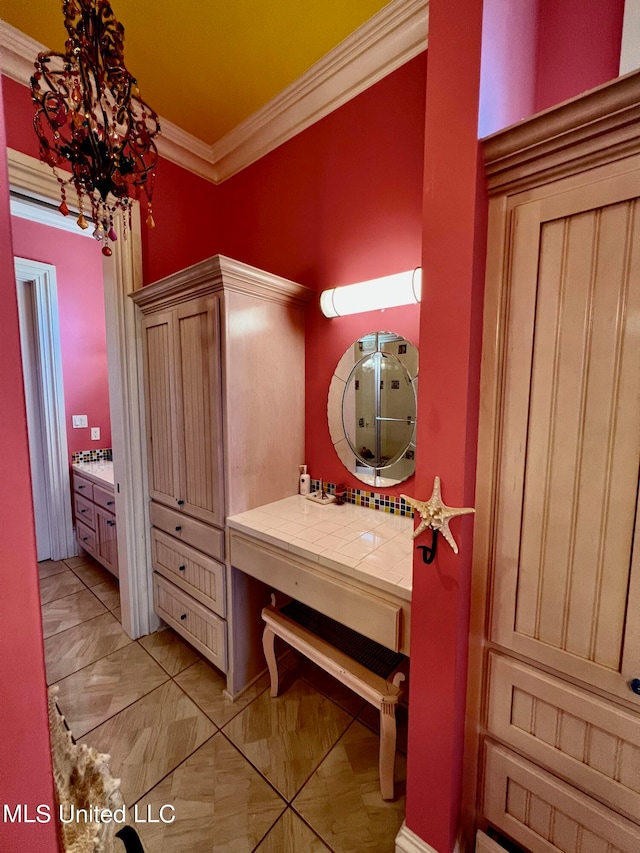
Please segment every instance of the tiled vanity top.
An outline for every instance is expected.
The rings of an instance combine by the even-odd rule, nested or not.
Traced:
[[[378,588],[391,592],[407,600],[411,600],[412,584],[413,523],[411,519],[350,504],[320,506],[299,495],[291,497],[232,516],[227,519],[229,527],[331,569],[356,578]]]
[[[114,482],[113,461],[104,460],[103,461],[87,462],[80,462],[72,464],[72,470],[84,476],[87,476],[99,483],[101,482],[113,486]]]

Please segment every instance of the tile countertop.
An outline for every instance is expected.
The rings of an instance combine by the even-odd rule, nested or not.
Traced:
[[[334,503],[324,506],[315,504],[300,495],[295,495],[227,518],[228,526],[272,545],[282,548],[328,568],[356,578],[380,589],[394,593],[403,599],[410,600],[412,591],[413,525],[412,519],[350,504],[338,505]]]
[[[106,460],[91,462],[80,462],[72,464],[72,469],[80,474],[84,474],[110,485],[114,487],[114,481],[113,462]]]

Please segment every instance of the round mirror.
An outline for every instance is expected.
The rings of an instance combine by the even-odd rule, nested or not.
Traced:
[[[328,419],[332,441],[341,461],[353,475],[367,484],[381,487],[394,485],[410,477],[415,471],[415,440],[418,352],[415,346],[396,333],[380,331],[368,334],[351,345],[339,362],[331,382],[328,403]]]

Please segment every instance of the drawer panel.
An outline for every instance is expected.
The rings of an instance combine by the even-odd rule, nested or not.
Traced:
[[[503,747],[487,742],[485,748],[484,814],[487,820],[532,853],[636,853],[640,848],[640,827],[626,820],[595,800]]]
[[[154,596],[154,604],[156,613],[221,670],[226,671],[227,659],[227,649],[226,622],[213,613],[156,572],[153,576]]]
[[[152,524],[176,538],[202,551],[206,554],[220,560],[224,560],[224,535],[223,531],[152,501],[150,505],[150,519]]]
[[[73,475],[73,491],[83,496],[86,500],[93,501],[93,483],[87,479],[74,472]]]
[[[115,513],[115,502],[114,491],[94,484],[93,489],[93,499],[95,503],[113,513]]]
[[[85,524],[78,520],[76,520],[76,539],[81,547],[92,553],[97,553],[97,538],[95,532]]]
[[[231,559],[233,567],[300,601],[394,651],[400,651],[402,608],[350,583],[334,579],[322,572],[319,566],[308,565],[263,543],[256,544],[231,530]]]
[[[95,517],[94,504],[75,491],[74,496],[74,514],[76,518],[89,527],[95,530]]]
[[[223,617],[226,615],[225,578],[225,569],[223,565],[161,531],[154,528],[151,532],[152,554],[152,564],[154,569],[162,574],[190,595]]]
[[[490,659],[490,678],[488,728],[491,733],[539,763],[633,819],[640,822],[640,717],[631,711],[626,711],[602,698],[568,684],[560,679],[502,655],[491,654]]]

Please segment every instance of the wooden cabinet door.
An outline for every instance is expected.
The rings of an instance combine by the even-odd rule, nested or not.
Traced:
[[[176,400],[177,388],[175,372],[175,312],[168,311],[163,313],[149,315],[143,318],[143,346],[145,390],[149,494],[152,499],[176,507],[180,498],[178,447],[176,439]]]
[[[98,550],[99,555],[103,562],[114,574],[118,575],[117,530],[115,516],[96,505],[95,509]]]
[[[176,396],[177,443],[179,452],[180,496],[183,511],[200,520],[222,526],[224,522],[224,494],[222,477],[223,463],[221,403],[222,399],[220,362],[220,300],[218,295],[190,301],[177,307],[175,321],[176,361],[176,376],[179,392]]]
[[[505,366],[503,376],[501,442],[491,639],[497,644],[624,699],[640,702],[626,682],[640,675],[640,563],[633,554],[640,448],[640,170],[617,163],[588,171],[581,176],[514,197],[510,287],[507,303]]]

